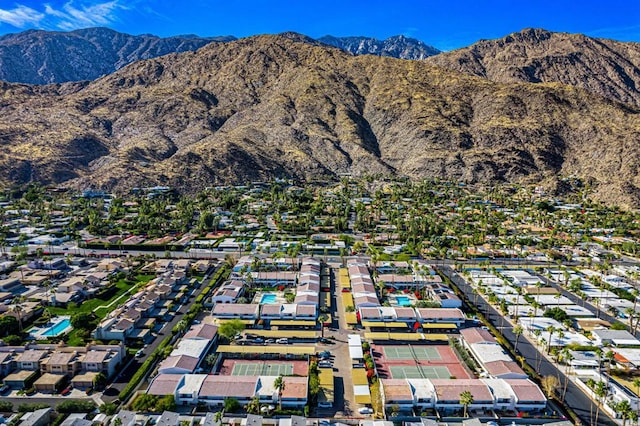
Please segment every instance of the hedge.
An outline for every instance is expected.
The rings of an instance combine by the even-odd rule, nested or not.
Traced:
[[[119,399],[124,402],[138,386],[140,382],[153,367],[158,357],[163,355],[165,348],[168,347],[173,336],[168,334],[152,354],[147,359],[133,376],[130,381],[119,394]],[[190,308],[187,314],[186,313],[183,318],[189,325],[197,314],[201,312],[203,308],[202,304],[198,303],[194,303]],[[230,272],[228,265],[226,264],[220,267],[205,290],[208,289],[213,288],[224,274]]]

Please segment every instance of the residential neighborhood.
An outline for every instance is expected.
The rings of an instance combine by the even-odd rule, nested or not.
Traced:
[[[0,411],[14,424],[44,424],[76,417],[91,424],[247,424],[311,423],[320,418],[346,424],[438,422],[466,424],[474,418],[485,424],[622,424],[636,420],[640,407],[639,262],[636,258],[640,216],[580,199],[552,197],[539,188],[513,187],[479,189],[451,183],[343,178],[339,183],[310,186],[282,180],[232,187],[213,187],[194,197],[182,197],[169,188],[114,195],[97,191],[74,192],[41,187],[0,192],[0,373],[3,400]]]

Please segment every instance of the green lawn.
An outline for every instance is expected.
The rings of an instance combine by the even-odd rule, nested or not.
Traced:
[[[78,313],[86,313],[93,312],[99,321],[101,320],[118,305],[127,300],[131,294],[135,292],[137,287],[148,282],[156,276],[154,275],[144,275],[140,274],[136,276],[134,281],[120,280],[115,283],[117,290],[110,299],[106,300],[98,298],[86,300],[79,307],[74,304],[66,308],[58,307],[50,307],[48,308],[52,315],[72,315]],[[67,344],[71,346],[83,346],[86,342],[84,338],[79,335],[82,331],[78,329],[72,329],[68,336]]]
[[[118,290],[109,300],[105,300],[98,298],[86,300],[79,306],[73,305],[67,308],[57,307],[50,307],[49,309],[52,315],[71,315],[82,312],[94,312],[98,319],[102,319],[117,305],[128,299],[130,293],[125,294],[128,290],[135,291],[131,288],[143,283],[146,283],[155,277],[155,275],[140,275],[136,275],[136,281],[119,280],[115,284]],[[117,301],[120,297],[123,301]],[[113,303],[108,309],[106,307]]]

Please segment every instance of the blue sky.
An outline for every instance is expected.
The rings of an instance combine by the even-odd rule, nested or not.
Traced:
[[[625,41],[640,41],[640,0],[539,0],[535,1],[503,0],[296,0],[109,0],[32,0],[14,1],[0,0],[0,35],[29,29],[70,30],[95,26],[104,26],[131,34],[149,33],[164,36],[183,34],[196,34],[201,36],[232,35],[242,37],[257,34],[296,31],[314,37],[330,34],[338,36],[359,35],[383,38],[399,34],[415,37],[444,51],[471,44],[480,39],[497,38],[528,27],[540,27],[555,31],[578,32],[598,37],[612,38]]]

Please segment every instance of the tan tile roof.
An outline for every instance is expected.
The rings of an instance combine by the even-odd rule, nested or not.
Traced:
[[[382,382],[383,391],[385,396],[385,400],[390,401],[405,401],[413,399],[413,393],[409,384],[405,379],[383,379]]]
[[[183,376],[178,374],[159,374],[153,381],[147,391],[147,394],[154,395],[159,395],[161,396],[174,394],[175,390]]]
[[[435,389],[437,397],[439,401],[459,401],[460,395],[463,391],[470,391],[475,402],[476,403],[487,401],[493,402],[493,397],[487,385],[481,381],[476,379],[431,379]]]
[[[546,399],[543,393],[539,387],[534,383],[529,380],[515,379],[509,379],[504,381],[510,385],[519,401],[545,401]]]
[[[283,377],[285,387],[282,393],[282,397],[285,398],[291,399],[306,398],[308,390],[308,381],[307,377]]]
[[[464,339],[469,345],[477,343],[482,343],[486,342],[495,343],[496,341],[489,331],[478,327],[468,328],[460,330],[460,333]]]

